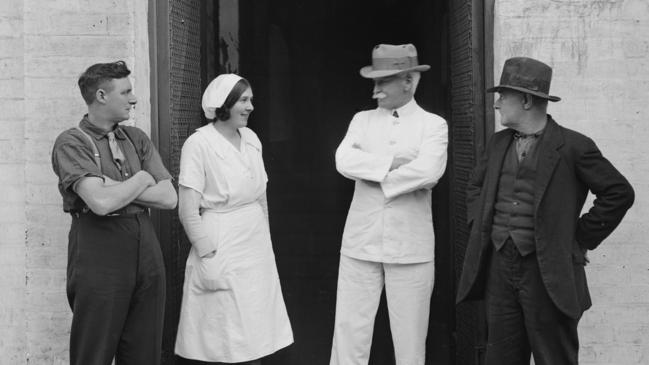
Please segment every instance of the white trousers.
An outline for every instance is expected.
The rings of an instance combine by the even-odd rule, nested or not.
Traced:
[[[385,284],[390,324],[397,365],[423,365],[425,361],[426,338],[428,329],[430,302],[434,281],[434,262],[411,264],[392,264],[359,260],[341,254],[340,260],[334,333],[330,365],[368,365],[374,324],[382,290]]]

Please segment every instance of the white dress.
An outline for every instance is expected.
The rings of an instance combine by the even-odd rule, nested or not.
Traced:
[[[188,138],[182,149],[179,180],[179,184],[201,193],[201,219],[203,228],[217,252],[213,258],[201,258],[193,245],[187,260],[181,310],[175,352],[185,358],[204,361],[235,363],[261,358],[293,343],[292,331],[283,299],[266,217],[258,200],[265,194],[267,178],[262,159],[261,144],[254,132],[247,128],[240,128],[241,146],[239,151],[219,133],[212,124],[208,124]]]

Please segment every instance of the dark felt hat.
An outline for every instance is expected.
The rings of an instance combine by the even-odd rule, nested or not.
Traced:
[[[487,89],[487,92],[497,92],[501,89],[510,89],[537,96],[555,102],[561,100],[560,97],[549,95],[549,91],[552,77],[552,68],[546,64],[537,60],[526,57],[515,57],[506,60],[503,69],[499,85]]]

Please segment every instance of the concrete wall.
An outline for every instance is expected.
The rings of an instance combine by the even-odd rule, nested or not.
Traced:
[[[150,131],[149,72],[147,21],[147,1],[108,0],[2,0],[0,4],[0,182],[3,192],[0,196],[0,365],[31,364],[67,364],[70,313],[65,294],[65,271],[67,255],[67,235],[70,219],[61,211],[61,199],[56,187],[57,181],[50,164],[50,154],[53,141],[61,131],[77,124],[86,108],[76,85],[78,75],[92,63],[124,60],[132,70],[134,87],[139,103],[131,121],[146,131]]]
[[[0,111],[0,182],[3,192],[0,197],[0,289],[0,329],[0,364],[18,364],[23,362],[26,345],[25,311],[26,299],[25,289],[26,255],[25,239],[26,231],[25,200],[26,196],[24,160],[25,145],[24,140],[25,124],[24,101],[24,62],[23,11],[20,3],[2,1],[0,5]]]
[[[579,131],[593,138],[606,157],[613,162],[630,181],[636,191],[636,203],[618,229],[596,250],[589,253],[591,262],[586,268],[594,304],[580,322],[581,364],[599,364],[624,365],[649,363],[649,248],[647,240],[649,231],[649,122],[649,1],[645,0],[557,0],[551,1],[497,0],[495,12],[495,77],[498,81],[505,58],[516,56],[529,56],[542,60],[553,67],[554,74],[551,93],[564,99],[558,103],[550,103],[550,113],[560,124]]]

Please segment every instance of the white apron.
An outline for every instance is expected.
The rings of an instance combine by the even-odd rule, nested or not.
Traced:
[[[183,153],[191,153],[202,157],[180,161],[202,161],[203,173],[198,166],[182,166],[179,184],[199,189],[204,197],[210,197],[211,201],[201,202],[203,227],[212,241],[216,243],[217,253],[213,258],[200,258],[193,246],[188,256],[183,289],[183,296],[175,352],[185,358],[204,361],[233,363],[254,360],[270,354],[292,343],[293,337],[281,290],[267,222],[261,206],[256,199],[265,190],[266,178],[260,149],[254,133],[246,128],[241,130],[242,138],[241,153],[234,148],[211,126],[212,130],[199,129],[197,138],[187,141],[196,148],[183,148]],[[200,180],[201,173],[206,179],[195,186],[195,180]]]

